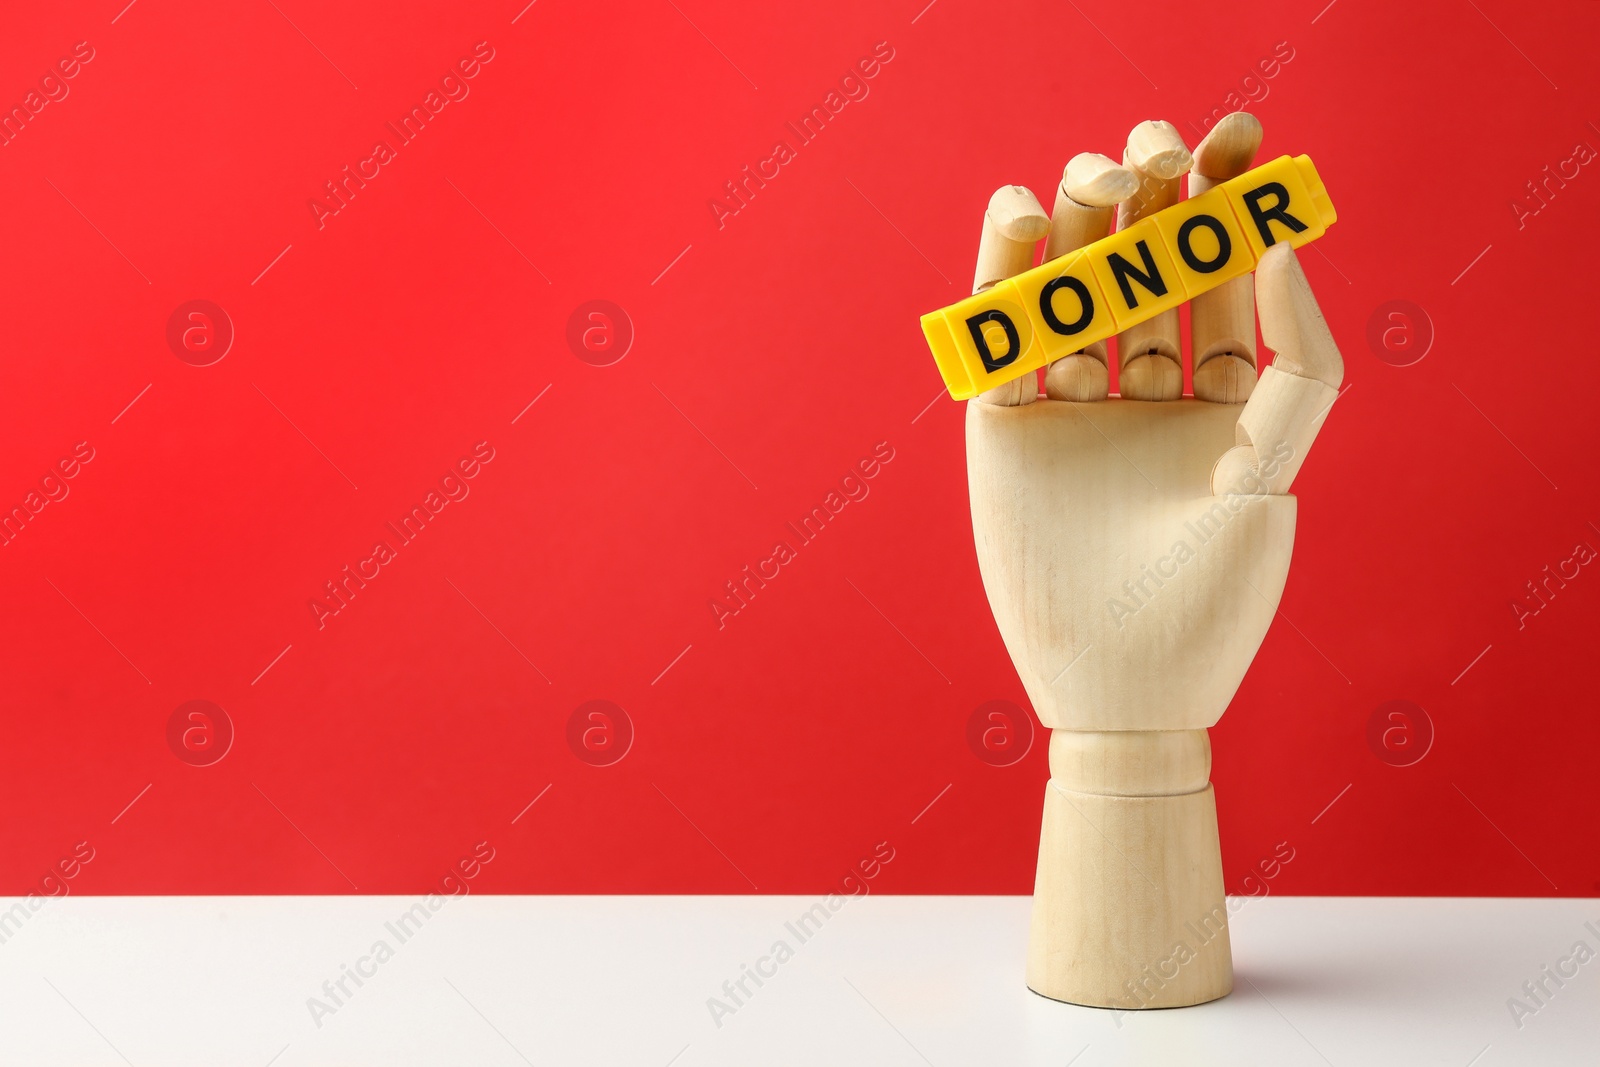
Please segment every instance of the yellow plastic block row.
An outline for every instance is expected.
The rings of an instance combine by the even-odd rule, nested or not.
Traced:
[[[1285,156],[1144,219],[1126,229],[1000,283],[986,291],[921,317],[922,327],[952,398],[964,400],[1106,338],[1253,269],[1268,247],[1281,241],[1297,248],[1321,236],[1336,219],[1336,212],[1309,156]]]

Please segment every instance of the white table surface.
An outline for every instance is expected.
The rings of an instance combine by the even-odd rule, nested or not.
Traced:
[[[0,929],[0,1064],[147,1065],[472,1064],[795,1065],[1226,1064],[1316,1065],[1433,1064],[1482,1067],[1600,1063],[1600,957],[1585,963],[1518,1025],[1506,1003],[1548,966],[1555,969],[1581,939],[1599,953],[1600,901],[1271,897],[1243,901],[1233,919],[1236,990],[1221,1001],[1189,1009],[1122,1013],[1058,1004],[1027,992],[1021,975],[1029,901],[1020,897],[872,897],[850,900],[803,944],[786,926],[818,901],[809,897],[517,897],[474,895],[445,902],[403,942],[388,927],[420,897],[64,898]],[[732,1013],[715,1022],[707,1002],[782,939],[795,951]],[[362,960],[381,939],[393,949],[393,958],[361,964],[371,974],[336,1006],[322,986]],[[337,1009],[315,1021],[307,1000],[315,995]]]

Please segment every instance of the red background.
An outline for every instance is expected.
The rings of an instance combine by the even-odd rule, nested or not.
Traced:
[[[12,5],[0,37],[0,100],[17,104],[82,39],[96,56],[0,153],[6,236],[0,285],[7,354],[0,397],[0,502],[12,508],[81,440],[96,456],[0,555],[6,733],[0,755],[0,892],[52,891],[45,877],[84,840],[95,852],[66,887],[88,893],[412,892],[426,888],[484,839],[496,849],[473,888],[503,892],[822,892],[887,840],[877,892],[1029,892],[1046,762],[1043,731],[1020,763],[995,768],[968,749],[967,720],[988,700],[1026,702],[985,606],[967,520],[961,406],[942,399],[916,316],[965,295],[984,201],[997,184],[1025,183],[1049,203],[1063,163],[1081,149],[1117,155],[1130,125],[1165,116],[1189,136],[1285,41],[1294,58],[1249,86],[1268,134],[1263,156],[1310,152],[1340,210],[1339,224],[1302,259],[1345,355],[1350,386],[1297,484],[1301,534],[1281,616],[1212,740],[1229,890],[1286,841],[1295,851],[1267,888],[1292,893],[1587,895],[1600,891],[1594,662],[1600,583],[1586,568],[1520,630],[1511,600],[1580,542],[1600,548],[1591,319],[1600,176],[1587,166],[1520,226],[1512,202],[1581,141],[1598,148],[1597,4],[1323,1],[1142,5],[815,2],[783,8],[708,0],[430,4],[101,0],[71,11]],[[496,456],[421,536],[320,630],[308,603],[481,440]],[[895,456],[823,534],[720,630],[708,603],[883,441]],[[708,204],[881,41],[894,50],[869,89],[720,229]],[[308,204],[482,40],[495,55],[413,143],[321,228]],[[221,362],[196,368],[167,347],[167,318],[192,298],[225,308],[237,337]],[[620,304],[637,334],[625,359],[596,368],[568,348],[568,316],[593,298]],[[1373,310],[1399,298],[1423,307],[1438,335],[1421,363],[1391,366],[1365,340]],[[191,767],[166,742],[173,709],[196,698],[222,706],[237,735],[220,763]],[[619,763],[589,766],[567,745],[568,717],[593,698],[625,708],[635,739]],[[1420,763],[1392,767],[1367,742],[1368,719],[1390,699],[1423,707],[1436,735]]]

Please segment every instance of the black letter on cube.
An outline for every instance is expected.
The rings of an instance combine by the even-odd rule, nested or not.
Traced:
[[[996,308],[965,319],[984,366],[990,372],[997,371],[1015,361],[1020,353],[1020,338],[1015,325],[1005,313]],[[997,357],[992,354],[982,327],[989,322],[998,323],[1005,332],[1008,342],[1007,352]]]
[[[1282,183],[1270,182],[1242,194],[1243,199],[1260,233],[1265,246],[1270,247],[1276,243],[1276,238],[1271,230],[1269,223],[1275,219],[1296,234],[1308,229],[1306,224],[1286,211],[1285,207],[1289,201],[1289,195]],[[1272,207],[1263,208],[1259,202],[1268,195],[1275,197],[1275,202]]]
[[[1040,308],[1041,316],[1052,331],[1065,336],[1077,334],[1088,326],[1094,315],[1094,300],[1088,288],[1079,280],[1073,277],[1063,276],[1052,280],[1042,288],[1040,298]],[[1081,313],[1073,323],[1064,323],[1058,316],[1053,305],[1054,294],[1061,288],[1069,288],[1080,301]]]
[[[1197,273],[1210,273],[1220,269],[1229,261],[1231,254],[1231,239],[1222,223],[1213,216],[1201,214],[1188,219],[1180,226],[1177,236],[1178,250],[1186,265]],[[1219,247],[1217,255],[1209,261],[1201,261],[1191,246],[1192,236],[1195,227],[1203,226],[1215,234]]]
[[[1146,241],[1140,239],[1135,246],[1141,257],[1144,270],[1140,271],[1118,253],[1111,253],[1108,257],[1108,264],[1118,284],[1126,306],[1130,309],[1138,308],[1138,301],[1133,292],[1130,278],[1139,282],[1141,286],[1158,298],[1167,295],[1168,287],[1160,275]]]

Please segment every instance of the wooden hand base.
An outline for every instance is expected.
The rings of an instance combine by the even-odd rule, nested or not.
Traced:
[[[1231,951],[1213,791],[1209,783],[1210,749],[1205,730],[1098,732],[1056,730],[1051,741],[1052,779],[1046,790],[1027,964],[1027,986],[1046,997],[1082,1005],[1127,1009],[1187,1006],[1221,998],[1232,989]]]

